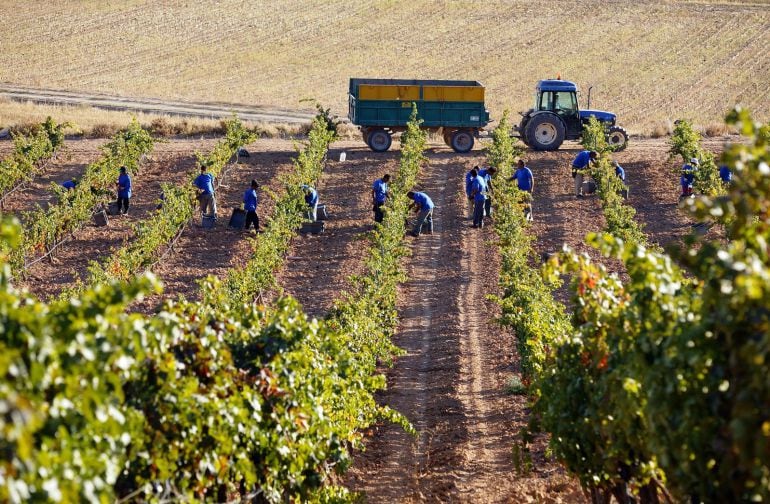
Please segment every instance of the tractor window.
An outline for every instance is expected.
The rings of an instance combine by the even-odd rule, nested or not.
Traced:
[[[577,109],[577,105],[574,93],[570,92],[553,92],[554,98],[554,102],[553,111],[560,111],[567,113],[574,113]]]
[[[571,114],[577,111],[577,104],[575,94],[572,92],[560,92],[548,91],[539,93],[535,106],[535,110],[561,112],[567,114]]]

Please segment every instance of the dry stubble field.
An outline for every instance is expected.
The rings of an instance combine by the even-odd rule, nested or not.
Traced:
[[[181,0],[102,2],[68,0],[54,3],[8,0],[0,10],[0,21],[5,35],[0,42],[0,82],[37,87],[138,96],[298,108],[300,99],[311,96],[345,115],[347,81],[351,76],[480,79],[488,87],[488,103],[495,118],[507,107],[517,111],[528,108],[535,80],[560,74],[585,88],[594,85],[593,106],[616,111],[633,133],[648,133],[682,116],[704,125],[719,123],[726,109],[739,102],[752,108],[760,120],[770,116],[770,42],[770,4],[766,1],[743,2],[609,1],[519,0],[476,2],[441,0],[410,2],[403,0],[361,1],[330,0],[317,2],[307,0],[190,2]]]

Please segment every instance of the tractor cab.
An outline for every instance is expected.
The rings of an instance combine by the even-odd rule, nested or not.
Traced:
[[[576,140],[581,137],[584,124],[593,116],[606,125],[608,141],[617,151],[626,147],[628,136],[624,129],[616,125],[616,114],[597,110],[580,110],[577,98],[577,87],[575,83],[558,79],[540,80],[536,86],[534,107],[522,115],[521,123],[517,129],[522,141],[536,150],[557,150],[564,140]]]
[[[537,83],[534,111],[538,112],[545,111],[553,113],[557,115],[563,120],[565,127],[565,136],[568,138],[581,135],[582,129],[582,125],[577,97],[577,88],[575,84],[569,81],[555,80],[542,80]]]

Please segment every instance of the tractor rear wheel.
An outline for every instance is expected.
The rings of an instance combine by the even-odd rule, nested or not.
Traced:
[[[565,137],[565,127],[562,121],[555,114],[539,114],[531,118],[528,122],[524,134],[527,144],[536,150],[547,151],[557,150],[563,142]]]
[[[451,147],[455,152],[460,153],[466,153],[470,151],[473,147],[474,143],[474,138],[472,133],[468,130],[457,130],[452,134],[451,139]]]
[[[390,133],[383,129],[379,128],[370,130],[367,136],[367,142],[372,151],[379,152],[385,152],[391,147],[392,141]]]
[[[622,150],[626,148],[628,143],[628,134],[624,128],[617,126],[612,126],[609,130],[607,138],[608,145],[614,149],[612,150],[618,151]]]

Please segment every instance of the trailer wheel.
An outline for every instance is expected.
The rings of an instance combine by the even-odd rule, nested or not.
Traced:
[[[392,141],[391,135],[383,129],[376,129],[370,130],[367,136],[367,142],[372,151],[379,152],[385,152],[391,147]]]
[[[444,142],[447,146],[451,148],[452,146],[452,135],[453,131],[449,130],[444,130],[443,133],[443,138]]]
[[[466,153],[470,151],[473,147],[474,143],[474,139],[473,135],[470,131],[466,130],[458,130],[453,133],[451,139],[451,147],[455,152],[460,153]]]
[[[612,126],[609,130],[607,138],[608,145],[613,148],[613,150],[619,151],[625,149],[628,143],[628,134],[624,128],[617,126]]]
[[[361,128],[362,137],[365,143],[368,145],[369,128]]]

